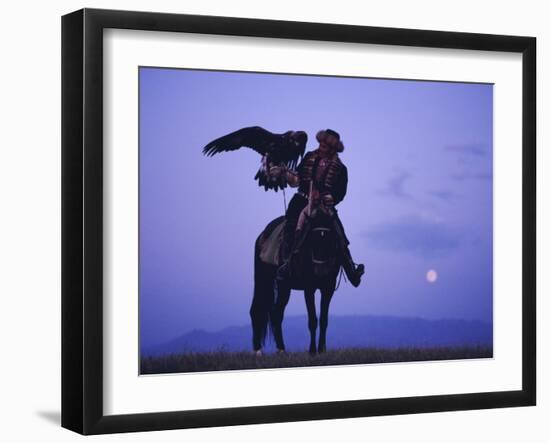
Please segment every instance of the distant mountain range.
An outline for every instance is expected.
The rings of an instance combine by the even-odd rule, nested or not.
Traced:
[[[329,319],[327,338],[327,345],[330,349],[349,347],[381,347],[385,348],[478,345],[493,346],[493,331],[492,324],[479,321],[456,320],[452,319],[438,320],[429,320],[418,318],[379,316],[334,316]],[[156,346],[142,349],[142,356],[155,356],[174,353],[219,351],[236,351],[251,350],[251,325],[228,327],[216,332],[209,332],[202,330],[194,330],[167,342]],[[288,351],[305,351],[309,344],[309,334],[306,315],[285,318],[283,328],[286,347]],[[274,344],[268,340],[266,349],[274,349]]]

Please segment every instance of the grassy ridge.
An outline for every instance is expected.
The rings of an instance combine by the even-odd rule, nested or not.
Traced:
[[[157,357],[146,357],[141,360],[141,374],[148,374],[234,370],[279,368],[377,363],[447,360],[482,358],[493,358],[492,346],[463,346],[461,347],[402,348],[391,349],[383,348],[349,348],[333,350],[317,355],[311,355],[305,352],[281,353],[265,354],[259,357],[250,352],[228,352],[222,351],[206,353],[193,353],[173,354]]]

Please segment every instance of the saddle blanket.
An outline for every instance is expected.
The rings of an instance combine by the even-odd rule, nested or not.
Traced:
[[[280,262],[280,252],[281,246],[283,239],[283,233],[285,222],[283,221],[275,226],[271,232],[267,236],[261,245],[259,258],[263,263],[279,266]]]

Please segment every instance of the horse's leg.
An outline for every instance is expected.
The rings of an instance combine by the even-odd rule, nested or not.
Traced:
[[[328,317],[329,307],[334,291],[330,289],[325,288],[321,290],[321,297],[320,320],[320,332],[319,341],[318,352],[321,353],[326,351],[326,333],[328,325]]]
[[[262,346],[265,339],[265,333],[268,317],[267,310],[265,306],[266,301],[261,299],[259,294],[255,290],[255,293],[249,313],[251,318],[253,335],[252,339],[253,343],[253,350],[258,353],[261,352]]]
[[[284,312],[289,300],[291,290],[288,285],[277,283],[277,297],[271,315],[271,320],[272,330],[276,344],[277,350],[281,352],[285,351],[282,329],[282,324],[284,316]]]
[[[309,351],[311,354],[315,354],[317,350],[316,347],[316,340],[317,318],[315,304],[315,289],[306,289],[304,292],[306,305],[308,316],[308,324],[310,335],[310,344]]]

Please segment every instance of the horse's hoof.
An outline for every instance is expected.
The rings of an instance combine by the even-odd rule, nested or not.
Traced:
[[[261,357],[263,354],[262,350],[260,349],[255,351],[254,350],[254,355],[257,357]]]
[[[277,354],[286,354],[286,350],[284,349],[277,349]]]

